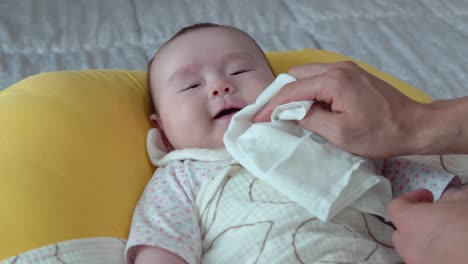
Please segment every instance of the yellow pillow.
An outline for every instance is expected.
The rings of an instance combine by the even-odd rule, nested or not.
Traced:
[[[387,73],[382,72],[367,64],[343,55],[333,52],[322,50],[305,49],[301,50],[295,50],[283,52],[268,52],[267,56],[274,70],[275,74],[288,71],[288,69],[294,66],[299,65],[316,62],[319,63],[329,63],[341,61],[352,61],[356,63],[362,68],[390,84],[412,99],[422,103],[428,103],[432,101],[431,97],[430,97],[424,93]]]
[[[126,237],[133,209],[140,193],[154,171],[145,151],[146,132],[150,126],[149,120],[150,108],[145,82],[146,73],[140,72],[105,70],[56,72],[32,76],[0,92],[0,240],[0,260],[27,250],[59,241],[82,237],[105,236]]]
[[[146,132],[150,128],[149,117],[151,110],[146,84],[146,72],[113,70],[87,70],[83,71],[55,72],[32,76],[0,92],[0,251],[0,260],[34,248],[69,239],[97,236],[127,237],[133,209],[145,185],[155,169],[148,160],[145,147]],[[302,51],[276,52],[266,53],[276,72],[286,71],[290,66],[312,62],[328,62],[351,59],[335,53],[307,49]],[[415,100],[429,102],[430,98],[412,87],[386,74],[360,63],[366,69],[392,84]]]

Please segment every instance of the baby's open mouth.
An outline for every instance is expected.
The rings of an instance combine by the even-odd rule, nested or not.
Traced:
[[[241,110],[241,108],[228,108],[230,109],[225,109],[221,111],[215,116],[214,117],[213,119],[218,119],[223,117],[226,116],[233,114]]]

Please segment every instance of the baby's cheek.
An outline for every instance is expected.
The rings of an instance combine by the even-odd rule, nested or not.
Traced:
[[[249,104],[253,104],[261,93],[265,90],[265,88],[271,83],[265,84],[264,82],[258,81],[255,86],[251,87],[251,89],[248,89],[247,93],[245,97],[247,100]]]

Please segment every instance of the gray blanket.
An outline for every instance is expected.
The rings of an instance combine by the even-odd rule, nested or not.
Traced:
[[[204,0],[198,1],[180,0],[0,0],[0,90],[30,75],[47,71],[99,68],[118,68],[144,70],[148,61],[158,47],[181,27],[197,22],[205,21],[233,25],[245,30],[253,36],[265,50],[277,50],[300,49],[306,47],[325,49],[345,54],[368,63],[415,86],[436,98],[449,98],[468,94],[468,0],[298,0]]]

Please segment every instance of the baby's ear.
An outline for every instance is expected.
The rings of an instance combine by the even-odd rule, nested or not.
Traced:
[[[155,114],[151,114],[150,118],[151,124],[152,122],[153,127],[162,132],[163,130],[163,129],[160,117],[159,116]]]
[[[152,114],[150,117],[151,122],[154,128],[157,130],[158,134],[155,139],[154,138],[157,148],[165,152],[169,152],[174,150],[174,148],[170,142],[165,134],[160,117],[156,114]]]

